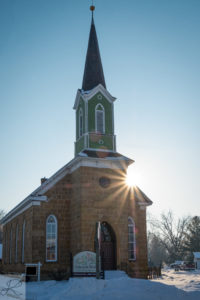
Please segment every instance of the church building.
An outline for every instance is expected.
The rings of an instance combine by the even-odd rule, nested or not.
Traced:
[[[114,103],[116,99],[109,92],[106,86],[94,21],[93,14],[94,6],[91,6],[92,16],[82,87],[78,89],[74,105],[76,121],[75,153],[74,158],[49,178],[42,178],[40,186],[23,200],[2,219],[3,229],[3,257],[2,261],[3,271],[7,273],[11,272],[24,273],[26,264],[41,263],[41,279],[54,278],[61,273],[66,278],[71,276],[72,268],[71,259],[77,254],[83,251],[95,252],[95,245],[96,223],[101,222],[101,252],[105,270],[125,270],[131,277],[142,278],[147,278],[148,265],[147,260],[146,215],[146,208],[153,203],[138,187],[131,187],[126,184],[127,167],[135,161],[117,152],[116,145],[116,137],[114,129]]]

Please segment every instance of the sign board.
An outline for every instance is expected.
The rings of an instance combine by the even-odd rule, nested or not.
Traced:
[[[84,251],[77,254],[73,257],[73,273],[96,273],[96,255],[94,252],[88,251]]]

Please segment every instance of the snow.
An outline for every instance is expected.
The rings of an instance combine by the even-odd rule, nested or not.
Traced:
[[[200,300],[200,271],[182,271],[176,272],[171,269],[167,269],[162,272],[162,278],[150,280],[135,279],[129,278],[123,271],[112,271],[106,272],[105,280],[97,280],[94,278],[72,278],[68,281],[49,281],[22,283],[22,286],[16,289],[19,295],[13,295],[11,290],[7,296],[0,296],[0,299],[22,299],[31,300],[35,299],[40,300],[109,300],[171,300]],[[11,279],[9,277],[0,275],[0,288],[6,286],[6,282]],[[24,289],[26,294],[24,299]]]
[[[25,300],[25,288],[26,284],[20,280],[22,278],[19,276],[6,276],[0,275],[0,299],[3,300],[7,300],[16,299]],[[8,291],[5,289],[9,288],[9,290]]]
[[[162,278],[159,278],[155,280],[152,281],[157,282],[163,283],[167,285],[172,285],[178,288],[188,292],[198,291],[199,293],[199,300],[200,298],[200,270],[188,271],[175,271],[172,269],[164,269],[166,270],[162,271]]]

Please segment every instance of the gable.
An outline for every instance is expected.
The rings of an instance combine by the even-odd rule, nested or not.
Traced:
[[[99,92],[111,103],[112,103],[117,99],[111,95],[100,83],[99,85],[92,89],[93,90],[88,91],[84,91],[79,89],[77,92],[75,101],[73,109],[77,110],[78,105],[81,98],[82,97],[84,101],[88,101],[93,97]]]

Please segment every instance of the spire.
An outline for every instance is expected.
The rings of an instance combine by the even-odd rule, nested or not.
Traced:
[[[85,65],[84,74],[83,78],[82,89],[86,91],[90,90],[99,84],[102,84],[106,89],[106,87],[103,70],[98,43],[94,21],[93,14],[95,8],[93,5],[89,8],[92,12],[92,18],[90,32],[88,46]]]

